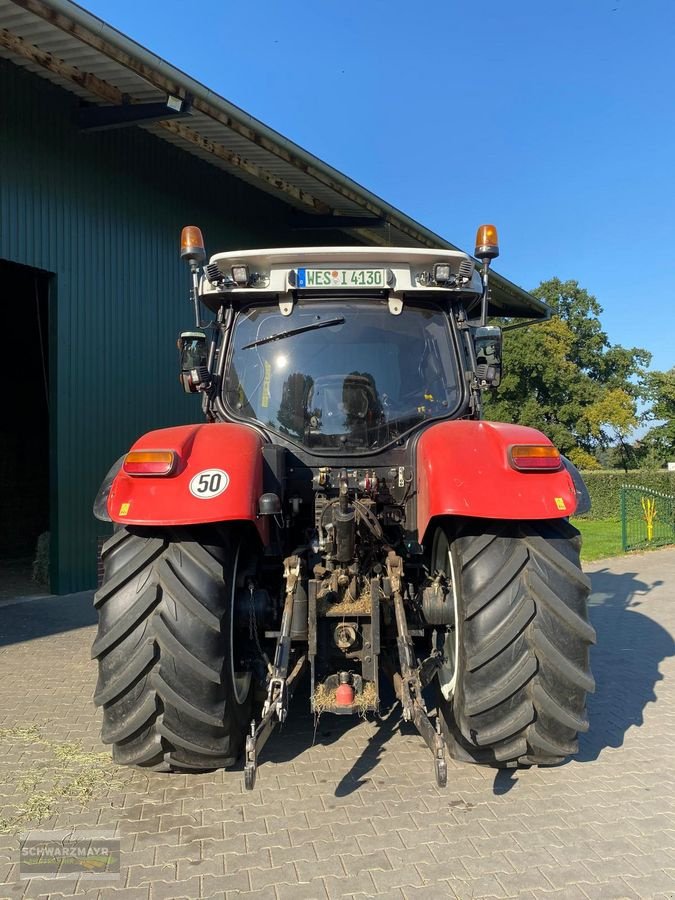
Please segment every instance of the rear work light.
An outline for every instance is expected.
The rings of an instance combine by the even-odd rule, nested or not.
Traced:
[[[509,453],[510,462],[514,468],[520,471],[526,471],[557,470],[561,468],[562,463],[559,451],[551,445],[515,445],[510,448]]]
[[[126,474],[134,476],[167,476],[173,472],[176,462],[176,455],[174,451],[149,451],[130,451],[127,455],[123,464],[123,470]]]
[[[236,265],[231,268],[232,278],[235,283],[240,286],[244,286],[248,285],[249,279],[249,273],[247,265]]]

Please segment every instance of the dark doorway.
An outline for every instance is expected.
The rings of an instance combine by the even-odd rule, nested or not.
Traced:
[[[1,404],[2,425],[0,436],[0,598],[48,592],[50,486],[49,479],[50,454],[49,439],[49,302],[50,273],[0,260],[0,329],[5,347],[4,387]]]

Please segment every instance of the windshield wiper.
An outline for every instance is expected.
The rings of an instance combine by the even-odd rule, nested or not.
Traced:
[[[248,349],[268,343],[280,340],[309,331],[341,324],[345,322],[345,317],[337,317],[337,318],[326,320],[322,322],[316,322],[290,330],[257,340],[242,347],[242,349]]]

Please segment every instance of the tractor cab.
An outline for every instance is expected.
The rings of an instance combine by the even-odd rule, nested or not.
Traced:
[[[219,253],[213,256],[201,271],[194,265],[194,294],[225,328],[215,332],[209,356],[216,368],[205,378],[204,366],[194,370],[194,379],[181,375],[186,391],[203,390],[206,404],[217,420],[250,423],[263,430],[270,439],[320,455],[340,454],[373,455],[408,437],[433,420],[480,416],[480,392],[500,381],[501,330],[487,324],[488,303],[487,266],[498,250],[494,228],[483,246],[483,270],[464,252],[444,250],[356,247],[299,248]],[[190,227],[183,235],[184,256],[205,263],[200,253],[203,242],[198,231]],[[194,342],[194,333],[186,333],[186,347]]]

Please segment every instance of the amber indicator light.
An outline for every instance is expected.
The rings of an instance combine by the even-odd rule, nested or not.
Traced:
[[[510,448],[509,454],[511,462],[514,468],[523,471],[558,470],[562,465],[559,451],[551,445],[516,445]]]
[[[123,469],[126,474],[137,476],[165,476],[170,474],[174,469],[176,461],[176,454],[172,451],[148,451],[130,451],[125,458]]]

